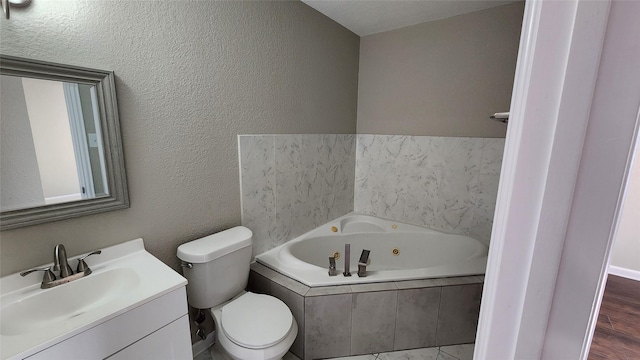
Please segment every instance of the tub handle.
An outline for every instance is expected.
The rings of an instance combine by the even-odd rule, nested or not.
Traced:
[[[329,276],[337,276],[338,274],[338,270],[337,272],[335,258],[333,257],[329,257],[329,270],[328,272]]]
[[[366,272],[366,268],[370,253],[370,250],[363,249],[358,263],[358,276],[361,277],[365,277],[367,276]]]

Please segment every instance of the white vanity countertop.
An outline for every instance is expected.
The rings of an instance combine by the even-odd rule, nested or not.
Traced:
[[[0,359],[20,359],[38,352],[179,288],[188,284],[186,279],[146,251],[142,239],[137,239],[103,249],[102,254],[90,256],[86,260],[93,273],[72,282],[48,289],[41,289],[42,271],[22,277],[17,273],[0,278]],[[77,262],[74,258],[69,259],[69,264],[75,269]]]

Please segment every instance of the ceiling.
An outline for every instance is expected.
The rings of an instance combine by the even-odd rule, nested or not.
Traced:
[[[430,21],[446,18],[515,2],[510,0],[384,0],[300,0],[332,19],[358,35],[363,36],[395,29]]]

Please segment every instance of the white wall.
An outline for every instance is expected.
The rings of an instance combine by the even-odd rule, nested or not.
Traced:
[[[69,120],[62,82],[27,78],[22,79],[24,91],[38,164],[45,199],[77,194],[81,193],[78,176]]]
[[[640,146],[636,151],[634,164],[628,181],[626,197],[624,201],[614,244],[610,261],[610,265],[635,271],[640,275],[640,164]]]

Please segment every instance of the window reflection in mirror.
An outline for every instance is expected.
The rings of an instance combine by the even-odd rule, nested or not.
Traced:
[[[6,211],[101,197],[109,194],[98,109],[96,89],[94,85],[1,75],[0,80],[0,169],[0,209]]]

